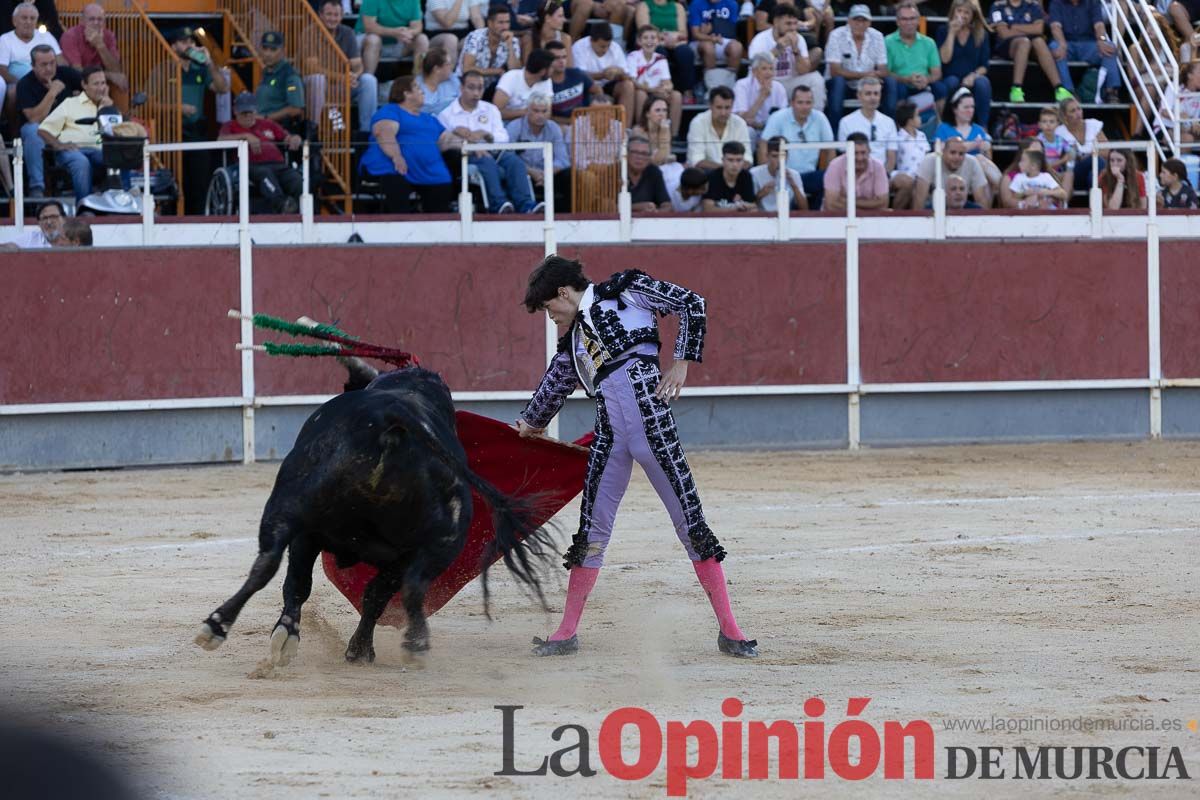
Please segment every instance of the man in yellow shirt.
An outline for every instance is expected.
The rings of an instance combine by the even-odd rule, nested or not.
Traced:
[[[104,67],[88,67],[82,72],[82,93],[64,101],[45,118],[37,130],[55,156],[56,163],[70,172],[76,202],[91,193],[94,171],[104,169],[99,127],[96,123],[81,124],[76,121],[85,118],[96,119],[99,109],[112,104]]]

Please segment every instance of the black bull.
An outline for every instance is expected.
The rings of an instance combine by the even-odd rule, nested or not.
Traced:
[[[271,636],[272,663],[286,665],[298,650],[301,608],[311,592],[313,567],[321,550],[332,552],[341,568],[364,561],[380,570],[365,590],[361,620],[346,649],[347,661],[374,660],[373,637],[376,622],[393,595],[400,591],[408,621],[403,646],[410,655],[429,650],[429,631],[422,604],[431,581],[445,570],[464,547],[472,514],[472,488],[481,495],[493,509],[495,536],[481,563],[490,564],[499,553],[508,569],[534,592],[545,608],[540,579],[552,557],[549,533],[531,522],[536,500],[509,497],[471,471],[456,432],[454,410],[449,390],[437,373],[414,367],[384,373],[361,391],[349,391],[328,401],[307,419],[290,454],[283,461],[260,522],[259,553],[242,588],[207,618],[195,642],[209,650],[220,646],[245,603],[274,577],[287,549],[288,567],[283,588],[284,608]],[[489,597],[486,570],[482,573],[485,609]]]

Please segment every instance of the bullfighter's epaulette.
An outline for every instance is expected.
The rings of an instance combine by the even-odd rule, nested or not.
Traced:
[[[566,352],[571,352],[571,339],[570,326],[567,331],[558,339],[557,352],[561,353]]]
[[[595,286],[594,293],[597,298],[603,300],[618,299],[618,309],[624,310],[625,306],[620,296],[639,276],[649,277],[646,273],[636,269],[630,269],[613,275],[607,280]]]

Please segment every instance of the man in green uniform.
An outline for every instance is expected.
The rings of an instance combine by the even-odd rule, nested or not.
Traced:
[[[300,74],[284,56],[283,50],[284,38],[281,32],[269,31],[263,34],[260,44],[260,56],[264,66],[262,78],[256,90],[257,111],[260,115],[275,122],[289,131],[300,135],[304,134],[305,100],[303,82]]]

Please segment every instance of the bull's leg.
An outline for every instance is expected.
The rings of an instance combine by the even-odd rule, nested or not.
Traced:
[[[287,573],[283,587],[284,606],[280,617],[271,635],[271,660],[274,665],[286,666],[295,656],[298,649],[301,608],[310,595],[312,586],[312,572],[320,549],[313,541],[311,536],[301,534],[294,539],[289,548]]]
[[[238,592],[212,613],[204,623],[195,638],[195,643],[210,651],[218,648],[226,639],[229,631],[246,602],[272,579],[278,570],[283,554],[291,539],[292,533],[291,527],[284,523],[269,525],[264,522],[260,530],[260,551],[245,582]]]
[[[402,589],[402,596],[408,622],[404,637],[403,647],[407,654],[424,653],[430,649],[428,624],[423,608],[426,594],[432,577],[427,574],[427,566],[422,559],[418,559],[406,572]],[[411,657],[410,661],[416,663]]]
[[[362,614],[359,625],[350,640],[345,653],[347,662],[374,661],[373,634],[378,619],[389,602],[403,582],[403,571],[393,571],[381,571],[368,585],[364,593]]]

